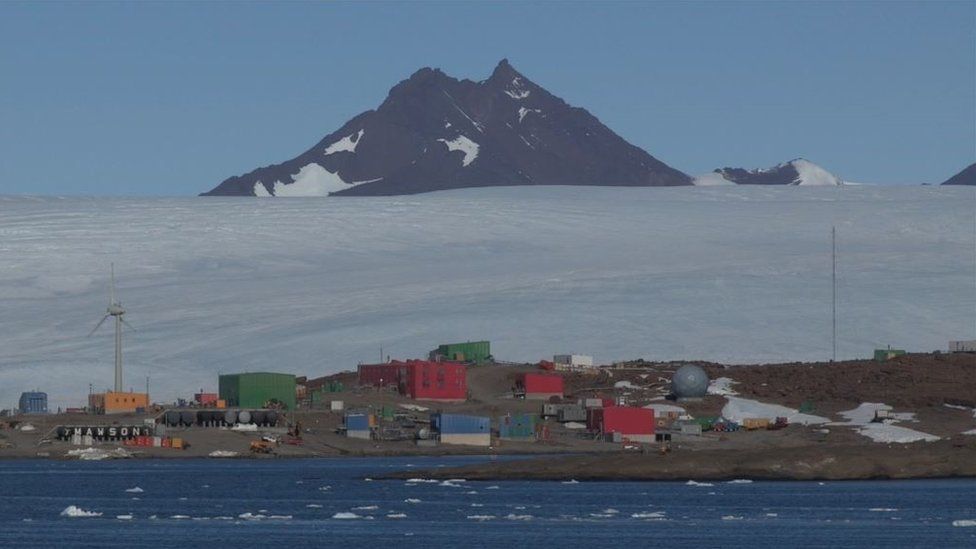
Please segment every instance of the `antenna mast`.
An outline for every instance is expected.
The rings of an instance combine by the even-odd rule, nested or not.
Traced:
[[[836,227],[832,226],[832,283],[832,362],[836,362],[837,356],[836,327]]]

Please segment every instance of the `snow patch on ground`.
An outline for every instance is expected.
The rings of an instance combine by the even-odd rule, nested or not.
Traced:
[[[450,152],[459,151],[463,151],[462,166],[466,167],[470,164],[477,158],[479,150],[479,145],[462,134],[452,140],[438,139],[438,141],[444,143]]]
[[[351,134],[335,142],[327,147],[324,152],[325,156],[338,152],[355,152],[356,148],[361,141],[365,131],[361,129],[355,134]]]
[[[586,425],[582,423],[576,422],[567,422],[563,424],[563,426],[568,429],[585,429]]]
[[[676,412],[682,414],[686,413],[685,408],[669,404],[661,404],[653,403],[642,407],[646,409],[651,409],[655,411],[655,414],[661,414],[669,412]]]
[[[631,383],[630,381],[625,380],[619,381],[614,384],[614,388],[640,389],[640,387]]]
[[[722,408],[722,416],[738,423],[742,423],[745,418],[765,418],[774,419],[778,417],[786,417],[790,424],[796,423],[806,425],[828,423],[829,419],[823,417],[800,413],[798,410],[775,404],[764,403],[759,401],[732,396],[727,396],[728,403]]]
[[[411,411],[416,411],[421,412],[428,411],[430,408],[419,405],[413,404],[399,404],[400,407]]]
[[[16,429],[25,432],[31,432],[36,430],[36,427],[31,424],[27,423],[20,425]]]
[[[939,440],[940,437],[919,431],[894,425],[896,421],[914,421],[915,413],[890,413],[890,418],[878,423],[872,422],[877,410],[890,411],[892,407],[882,403],[862,403],[857,408],[838,413],[848,421],[830,423],[832,425],[856,427],[859,433],[879,443],[910,443],[920,441],[930,442]]]
[[[732,389],[732,384],[739,383],[727,377],[720,377],[710,381],[709,386],[707,390],[707,394],[728,396],[731,395],[738,395],[738,393]]]
[[[69,457],[76,457],[81,460],[89,460],[96,461],[110,459],[123,459],[131,457],[131,453],[122,448],[117,448],[114,450],[108,450],[92,447],[69,450],[65,455]]]
[[[209,457],[216,458],[231,458],[236,457],[240,454],[236,451],[220,450],[216,450],[209,453]]]

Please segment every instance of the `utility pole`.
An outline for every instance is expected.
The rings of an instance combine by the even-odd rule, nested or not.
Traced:
[[[832,304],[832,362],[836,362],[837,357],[836,328],[836,227],[832,226]]]

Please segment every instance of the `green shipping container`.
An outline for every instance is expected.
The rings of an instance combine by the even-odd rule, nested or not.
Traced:
[[[874,360],[878,362],[883,362],[895,357],[907,354],[905,350],[893,349],[876,349],[874,352]]]
[[[270,401],[275,400],[283,404],[286,409],[294,411],[296,403],[296,385],[295,376],[291,374],[269,373],[243,373],[223,375],[219,376],[219,398],[225,400],[228,407],[257,408],[263,407]]]
[[[538,420],[538,416],[527,414],[514,414],[498,417],[499,433],[499,437],[505,439],[521,439],[534,438],[536,434],[536,425]]]
[[[435,353],[443,356],[448,360],[481,364],[488,362],[491,358],[490,341],[477,341],[471,342],[448,344],[443,344],[439,346]]]

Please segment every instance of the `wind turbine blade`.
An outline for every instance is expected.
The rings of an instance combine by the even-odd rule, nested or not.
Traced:
[[[110,270],[111,274],[110,285],[110,305],[115,303],[115,289],[114,268],[114,262],[110,264]]]
[[[120,317],[120,319],[121,323],[130,329],[130,330],[137,331],[133,326],[126,321],[124,320]]]
[[[100,327],[104,322],[105,320],[109,318],[110,315],[105,315],[98,323],[95,327],[88,335],[88,337],[89,337],[95,333]]]

